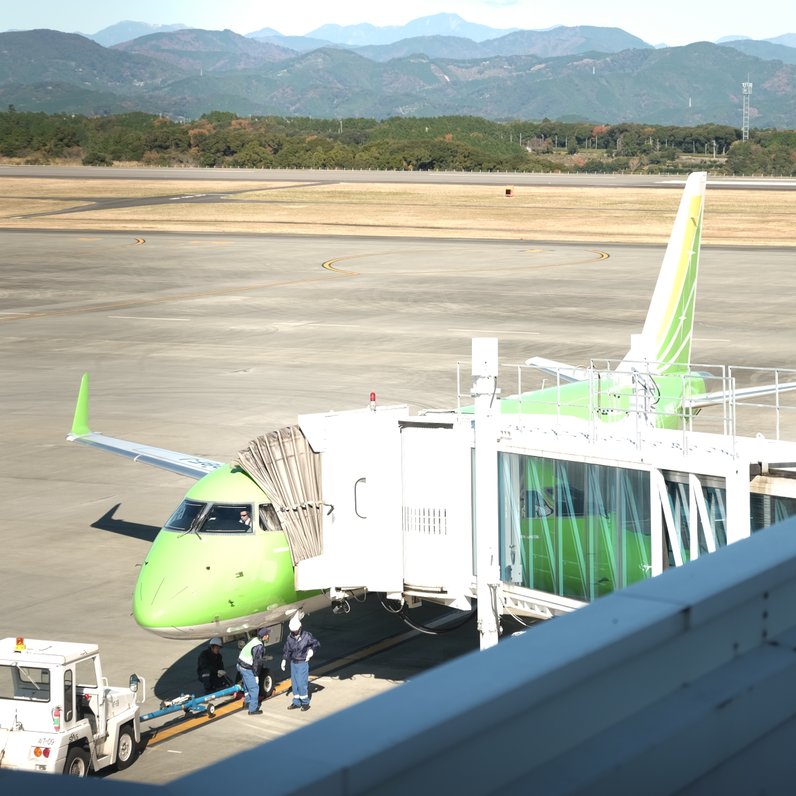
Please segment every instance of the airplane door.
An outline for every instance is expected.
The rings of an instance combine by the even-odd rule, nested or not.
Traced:
[[[400,421],[408,416],[407,406],[400,406],[300,416],[299,425],[314,451],[321,454],[322,499],[324,504],[321,555],[297,562],[296,569],[296,589],[361,588],[379,592],[401,592],[403,588],[403,549],[401,525],[401,442]]]

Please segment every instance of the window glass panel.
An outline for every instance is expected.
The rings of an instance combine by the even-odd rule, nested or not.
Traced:
[[[796,499],[788,497],[750,493],[751,527],[752,532],[758,531],[796,515]]]
[[[15,691],[14,685],[15,683],[15,667],[8,665],[0,665],[0,699],[13,699]]]
[[[97,687],[97,681],[96,670],[93,657],[76,662],[76,675],[77,683],[81,686],[93,688]]]
[[[715,537],[717,549],[727,545],[726,534],[726,489],[712,486],[703,489],[709,521]],[[704,538],[705,531],[700,517],[700,554],[708,551]]]
[[[695,541],[697,557],[709,553],[710,549],[707,540],[708,535],[713,535],[717,549],[726,545],[726,489],[722,486],[706,485],[705,481],[724,479],[709,478],[703,475],[696,476],[701,485],[700,494],[692,495],[687,473],[667,472],[665,476],[668,499],[674,522],[675,537],[678,541],[683,562],[689,561],[693,558],[692,541],[692,533],[698,534]],[[668,566],[675,566],[675,559],[667,533],[666,538]],[[698,508],[699,499],[703,500],[710,528],[704,526],[703,517]]]
[[[170,529],[180,531],[189,531],[206,506],[204,503],[188,500],[184,500],[167,521],[164,527]]]
[[[50,669],[27,666],[1,665],[0,670],[0,699],[6,699],[27,701],[44,702],[50,701]]]
[[[214,504],[210,509],[200,529],[201,533],[247,533],[252,531],[252,507],[248,504],[236,504],[232,505]]]
[[[282,531],[282,526],[279,517],[273,505],[271,504],[260,505],[259,511],[260,519],[260,527],[268,531]]]
[[[647,472],[578,462],[569,462],[522,455],[500,453],[499,460],[500,558],[502,578],[506,582],[572,598],[587,601],[650,576],[651,537],[650,530],[649,476]]]
[[[73,672],[68,669],[64,671],[64,720],[68,722],[73,719],[74,699]]]

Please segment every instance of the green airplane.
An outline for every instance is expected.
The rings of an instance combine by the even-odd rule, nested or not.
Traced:
[[[133,596],[133,615],[139,626],[166,638],[195,639],[248,633],[258,627],[282,622],[294,612],[306,613],[335,604],[333,593],[295,591],[294,559],[281,518],[287,509],[238,464],[227,464],[91,432],[88,420],[89,378],[83,375],[72,426],[67,439],[198,480],[157,535],[140,570]],[[690,414],[726,398],[723,392],[707,393],[703,377],[691,370],[690,361],[706,177],[704,171],[688,176],[643,330],[632,339],[630,351],[619,366],[608,375],[540,358],[528,359],[527,364],[554,375],[554,386],[501,399],[501,413],[558,414],[584,420],[598,419],[610,423],[642,421],[654,427],[679,427]],[[537,508],[527,507],[524,534],[530,538],[544,533],[555,507],[571,502],[571,496],[553,496],[553,484],[532,483],[529,475],[528,492],[538,491]],[[524,580],[538,589],[554,589],[551,554],[536,548],[523,551]],[[796,388],[796,383],[734,391],[737,398]]]
[[[83,375],[69,439],[198,480],[158,533],[143,562],[133,593],[133,616],[141,627],[165,638],[202,639],[218,635],[229,637],[249,633],[260,627],[283,622],[296,611],[307,613],[330,605],[330,600],[320,592],[296,592],[293,581],[293,567],[289,544],[270,499],[248,474],[237,466],[123,440],[90,431],[88,424],[89,376]]]

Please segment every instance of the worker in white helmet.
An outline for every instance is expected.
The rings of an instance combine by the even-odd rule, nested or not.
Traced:
[[[220,690],[231,684],[225,670],[221,649],[223,644],[221,637],[214,637],[209,640],[207,647],[203,649],[199,656],[197,666],[197,675],[204,688],[206,694]]]
[[[308,631],[303,629],[298,611],[290,620],[289,625],[290,632],[284,644],[281,666],[283,672],[286,668],[286,663],[290,661],[291,673],[292,702],[287,709],[295,709],[299,708],[303,711],[309,710],[310,704],[308,683],[309,661],[320,645],[317,639]]]

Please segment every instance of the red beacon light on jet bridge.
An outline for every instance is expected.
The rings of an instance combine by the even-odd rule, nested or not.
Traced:
[[[369,398],[369,406],[371,411],[375,411],[376,409],[376,396],[375,392],[371,392]]]

